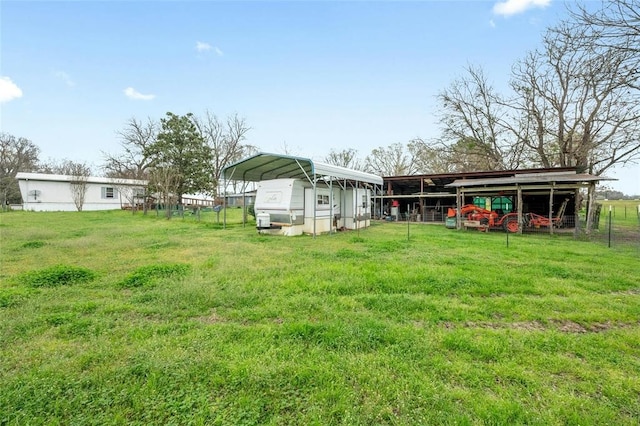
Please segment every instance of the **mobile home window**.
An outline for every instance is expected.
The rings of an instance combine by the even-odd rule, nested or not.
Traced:
[[[317,197],[317,205],[329,205],[329,195],[324,195],[318,194]]]
[[[102,198],[105,199],[112,199],[116,198],[116,192],[115,188],[111,187],[102,187]]]

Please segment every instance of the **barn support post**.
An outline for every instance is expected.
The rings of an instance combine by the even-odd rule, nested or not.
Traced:
[[[456,188],[456,229],[461,229],[461,218],[462,196],[462,192],[460,187]]]
[[[574,237],[578,237],[580,230],[579,213],[580,215],[580,204],[579,200],[580,194],[580,189],[576,188],[574,192]]]
[[[552,236],[553,232],[553,224],[554,226],[553,219],[553,204],[554,186],[554,182],[552,182],[551,185],[550,189],[549,204],[549,212],[548,216],[549,222],[549,232]]]
[[[588,236],[590,234],[593,226],[593,221],[595,215],[593,211],[594,206],[595,190],[595,183],[590,181],[588,188],[588,199],[587,208],[586,227],[585,231]]]
[[[521,186],[517,183],[517,199],[518,207],[517,211],[518,229],[518,233],[522,235],[523,229],[523,207],[522,194],[522,190]]]

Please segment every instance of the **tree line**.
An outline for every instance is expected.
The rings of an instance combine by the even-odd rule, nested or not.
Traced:
[[[148,119],[144,121],[134,118],[129,119],[117,134],[121,143],[121,151],[117,153],[103,153],[104,162],[101,168],[104,176],[119,179],[138,179],[149,181],[149,193],[155,193],[166,202],[181,204],[183,194],[200,193],[217,196],[222,172],[225,166],[258,151],[255,147],[244,142],[250,129],[243,118],[234,115],[222,120],[215,115],[207,111],[204,116],[198,117],[191,113],[180,115],[169,112],[161,120]],[[40,149],[30,140],[0,132],[0,187],[3,205],[22,202],[15,175],[19,172],[36,172],[69,175],[74,177],[78,194],[82,194],[82,183],[93,171],[88,164],[69,160],[41,162],[39,158]],[[73,196],[81,205],[83,196]]]

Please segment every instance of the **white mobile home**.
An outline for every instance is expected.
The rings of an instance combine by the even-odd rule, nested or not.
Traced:
[[[77,211],[72,190],[75,178],[73,176],[36,173],[25,173],[21,172],[16,175],[19,185],[23,201],[23,209],[35,211]],[[120,179],[115,179],[100,177],[87,177],[86,182],[86,190],[81,210],[108,210],[119,209],[131,205],[137,196],[144,194],[147,182],[142,180]]]
[[[224,170],[224,179],[248,182],[258,182],[254,207],[258,231],[262,233],[293,235],[325,233],[343,229],[357,229],[369,226],[373,209],[371,204],[376,188],[382,186],[382,178],[368,173],[316,162],[309,159],[272,154],[261,153],[229,166]]]

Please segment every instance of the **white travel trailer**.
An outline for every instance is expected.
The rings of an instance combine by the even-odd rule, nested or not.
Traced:
[[[73,190],[74,176],[37,173],[28,173],[20,172],[16,174],[23,201],[23,210],[42,211],[76,211],[77,209],[74,199]],[[82,210],[107,210],[120,209],[133,203],[136,196],[144,193],[147,182],[142,180],[120,179],[115,179],[100,177],[87,177],[85,182],[86,190],[82,204]]]
[[[376,187],[382,186],[382,178],[371,174],[316,162],[304,158],[262,153],[227,167],[224,171],[225,180],[251,181],[258,182],[254,208],[256,216],[256,225],[259,232],[291,236],[296,235],[326,233],[338,230],[365,228],[370,225],[373,210],[372,201]]]

